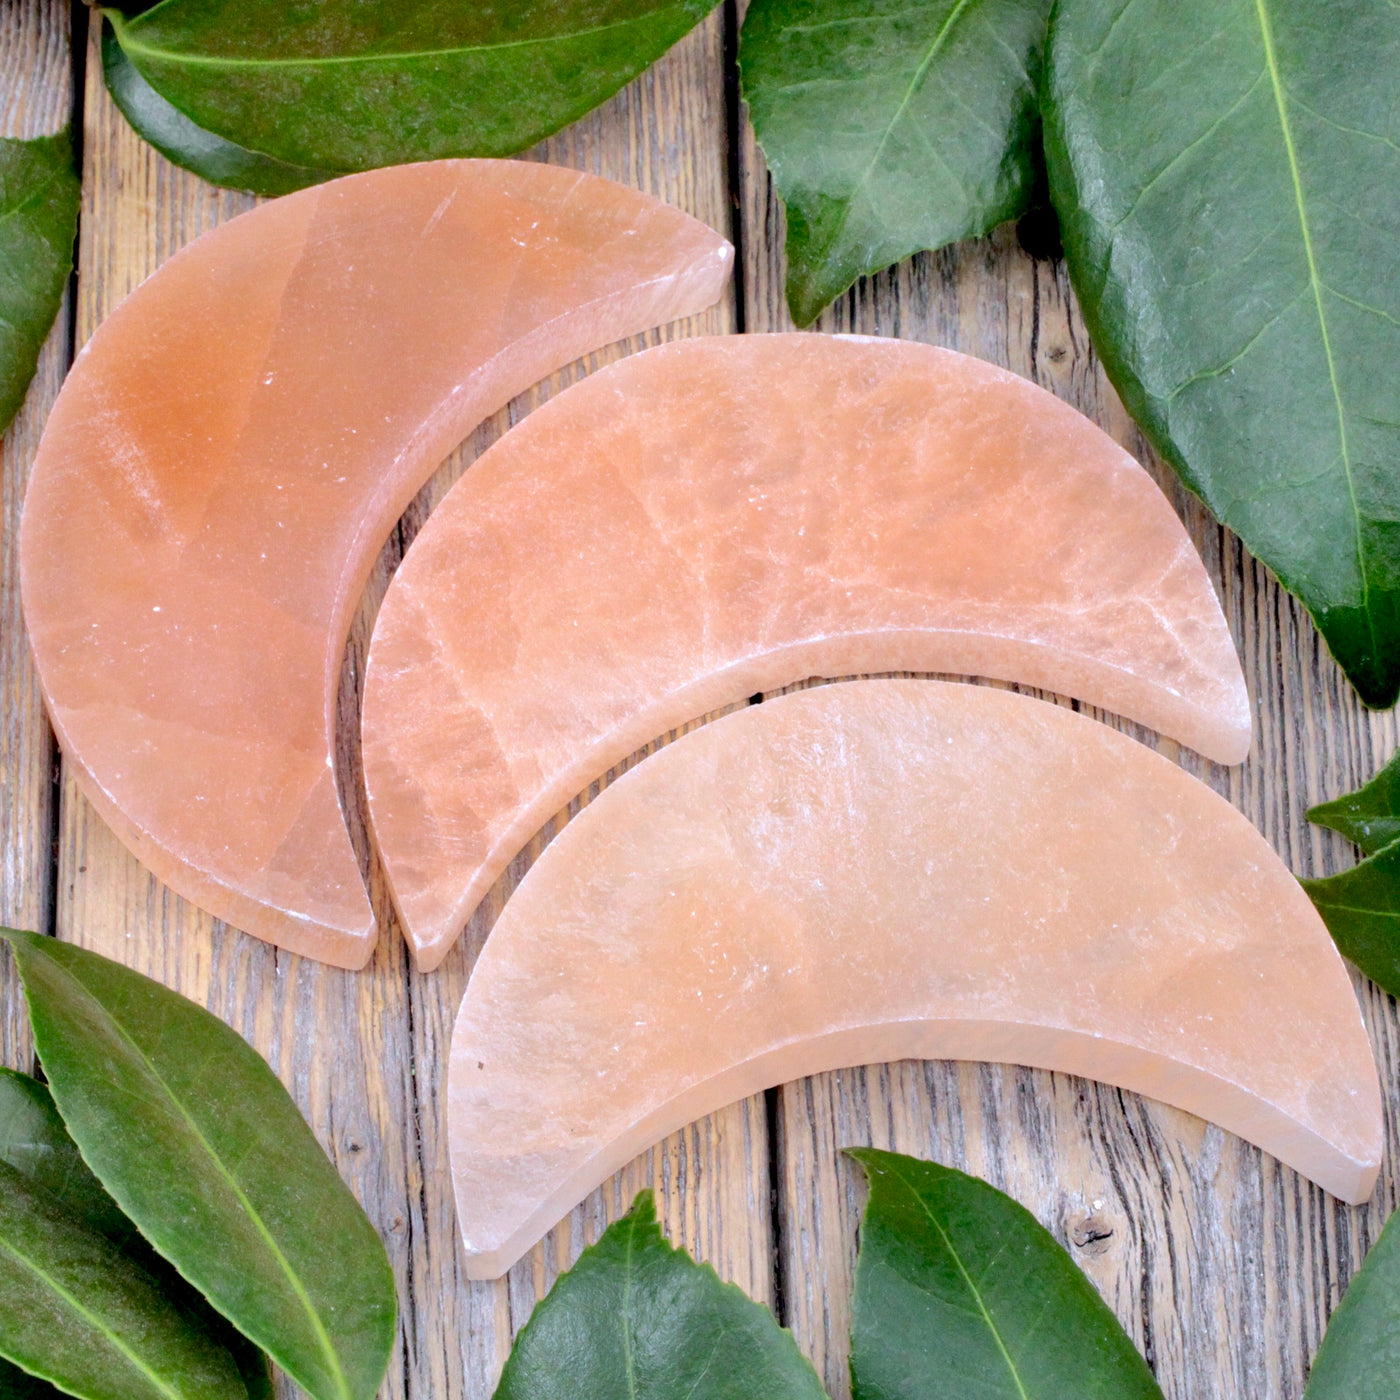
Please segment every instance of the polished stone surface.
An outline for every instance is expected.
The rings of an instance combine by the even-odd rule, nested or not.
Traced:
[[[682,1125],[766,1087],[836,1068],[903,1058],[964,1058],[1019,1063],[1082,1074],[1166,1101],[1230,1129],[1350,1202],[1367,1199],[1377,1176],[1383,1125],[1377,1073],[1348,973],[1312,904],[1257,830],[1212,790],[1145,746],[1069,709],[987,686],[879,679],[817,687],[744,709],[675,741],[605,789],[546,849],[505,908],[473,971],[454,1034],[449,1083],[449,1128],[459,1218],[472,1277],[497,1277],[581,1199],[636,1155]]]
[[[446,161],[371,171],[268,203],[194,241],[112,312],[77,361],[47,425],[26,502],[21,547],[25,614],[56,732],[85,792],[118,834],[159,877],[204,908],[259,937],[342,966],[362,965],[375,943],[372,915],[338,802],[331,741],[337,682],[350,620],[378,551],[407,503],[448,452],[481,420],[554,369],[599,346],[712,304],[727,278],[733,250],[714,231],[657,200],[596,177],[525,161]]]
[[[392,890],[421,968],[436,967],[474,909],[527,839],[588,784],[651,739],[711,710],[810,676],[908,671],[989,676],[1039,686],[1132,717],[1227,763],[1242,760],[1250,744],[1250,707],[1234,646],[1201,562],[1165,497],[1142,468],[1088,419],[1031,383],[976,359],[910,342],[793,334],[683,340],[624,360],[560,394],[492,447],[451,491],[404,559],[378,617],[367,673],[363,736],[369,806]]]

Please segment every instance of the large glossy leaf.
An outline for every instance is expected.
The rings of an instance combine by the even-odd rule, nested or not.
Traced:
[[[1394,1400],[1400,1369],[1400,1214],[1393,1214],[1331,1317],[1305,1391],[1305,1400]]]
[[[505,1364],[495,1400],[718,1400],[826,1400],[814,1371],[770,1312],[663,1240],[650,1192],[642,1192],[627,1215],[612,1225],[538,1305]]]
[[[101,48],[104,78],[114,102],[138,134],[173,162],[216,184],[274,197],[333,177],[336,172],[316,170],[294,165],[246,149],[199,127],[157,92],[135,68],[116,41],[110,23],[103,22]]]
[[[317,1400],[369,1400],[383,1377],[395,1331],[395,1288],[387,1256],[371,1225],[322,1152],[281,1083],[242,1038],[205,1010],[137,973],[78,948],[32,934],[10,933],[40,1054],[56,1103],[85,1160],[147,1240],[239,1328]]]
[[[1366,855],[1374,855],[1400,837],[1400,751],[1370,782],[1359,789],[1327,803],[1319,804],[1308,810],[1309,821],[1337,830],[1361,848]]]
[[[1134,417],[1205,502],[1308,607],[1339,662],[1370,704],[1392,704],[1400,687],[1400,101],[1400,6],[1393,0],[1330,0],[1327,5],[1261,0],[1072,0],[1056,10],[1047,57],[1044,112],[1047,161],[1067,258],[1095,344]]]
[[[136,1267],[151,1277],[161,1294],[185,1314],[191,1325],[229,1352],[252,1400],[272,1400],[272,1383],[265,1357],[220,1315],[147,1244],[88,1167],[68,1133],[46,1084],[9,1070],[0,1070],[0,1161],[6,1162],[36,1185],[44,1189],[85,1225],[110,1239]],[[5,1379],[0,1374],[0,1400],[5,1400]]]
[[[714,6],[715,0],[534,0],[484,5],[446,0],[166,0],[135,18],[111,15],[121,47],[154,87],[198,125],[246,148],[298,166],[346,171],[399,162],[449,156],[502,156],[520,151],[599,105],[683,36]]]
[[[872,1148],[849,1153],[864,1167],[871,1191],[862,1226],[853,1302],[851,1367],[855,1400],[1162,1400],[1148,1367],[1098,1294],[1065,1252],[1024,1208],[987,1184],[953,1169]]]
[[[67,133],[27,141],[0,138],[0,433],[19,410],[36,367],[39,353],[57,314],[71,267],[79,201],[79,182],[73,169],[71,145]]]
[[[0,1355],[85,1400],[246,1400],[246,1391],[227,1352],[218,1347],[163,1297],[157,1285],[102,1235],[90,1229],[20,1173],[0,1161]]]
[[[753,0],[743,26],[740,61],[744,98],[787,215],[787,297],[795,321],[805,325],[857,278],[920,251],[983,233],[1026,209],[1033,182],[1032,154],[1038,122],[1035,96],[1050,0]]]

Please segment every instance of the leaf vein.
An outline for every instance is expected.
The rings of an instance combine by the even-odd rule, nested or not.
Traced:
[[[1135,214],[1145,196],[1182,160],[1208,140],[1241,109],[1267,76],[1266,70],[1262,70],[1229,108],[1214,120],[1203,132],[1172,155],[1143,185],[1124,214],[1108,227],[1106,233],[1111,236],[1115,232]]]
[[[61,178],[63,172],[61,168],[55,168],[48,173],[39,184],[34,187],[26,197],[8,208],[0,212],[0,225],[12,219],[29,212],[43,202],[51,189]]]
[[[1358,309],[1374,314],[1400,328],[1400,317],[1380,308],[1343,293],[1324,281],[1322,285],[1325,292],[1341,301]]]
[[[1219,365],[1192,375],[1165,396],[1165,402],[1170,403],[1195,384],[1224,374],[1237,365],[1263,336],[1296,305],[1308,295],[1310,288],[1304,287],[1253,332],[1239,349],[1227,360]]]
[[[1378,142],[1400,154],[1400,144],[1379,133],[1348,125],[1335,120],[1301,99],[1292,91],[1288,95],[1294,106],[1304,111],[1317,120],[1337,131],[1358,136]]]

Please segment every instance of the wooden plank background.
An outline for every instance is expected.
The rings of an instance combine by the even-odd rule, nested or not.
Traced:
[[[604,352],[546,382],[479,429],[424,490],[381,556],[348,647],[341,694],[342,787],[384,932],[369,970],[353,975],[300,960],[227,928],[163,888],[123,849],[56,765],[19,619],[15,550],[19,506],[39,433],[71,355],[122,297],[188,240],[254,203],[174,168],[131,133],[103,90],[88,12],[63,0],[0,0],[0,135],[40,135],[77,116],[84,184],[75,296],[53,332],[25,407],[0,448],[0,922],[44,929],[132,964],[201,1002],[240,1030],[275,1067],[389,1243],[401,1293],[401,1334],[383,1394],[403,1400],[486,1400],[515,1332],[558,1272],[650,1183],[670,1235],[779,1313],[839,1400],[849,1396],[845,1338],[861,1184],[839,1149],[871,1143],[931,1157],[981,1174],[1025,1203],[1072,1251],[1152,1363],[1169,1400],[1296,1400],[1330,1310],[1395,1202],[1400,1029],[1394,1001],[1355,979],[1388,1094],[1387,1162],[1373,1203],[1350,1209],[1221,1130],[1149,1100],[1067,1076],[1010,1067],[908,1062],[815,1077],[731,1107],[666,1140],[590,1198],[499,1284],[467,1283],[460,1270],[442,1124],[443,1072],[452,1020],[475,954],[503,902],[571,804],[511,867],[441,971],[422,977],[411,970],[366,833],[354,727],[362,660],[376,609],[403,549],[446,489],[510,423],[581,374],[666,335],[784,330],[782,214],[737,97],[734,56],[741,8],[731,1],[614,100],[531,155],[607,175],[674,202],[732,237],[739,271],[727,301],[706,315]],[[1215,583],[1244,662],[1257,722],[1254,756],[1226,771],[1112,716],[1099,716],[1176,759],[1244,810],[1300,875],[1343,869],[1354,857],[1342,840],[1306,825],[1305,807],[1366,779],[1397,745],[1396,715],[1365,712],[1324,650],[1305,615],[1153,458],[1102,376],[1060,262],[1028,254],[1010,226],[989,239],[917,259],[860,285],[822,318],[819,328],[921,339],[981,355],[1037,381],[1092,416],[1150,467],[1182,515]],[[0,1058],[28,1070],[34,1057],[8,962],[0,962]]]

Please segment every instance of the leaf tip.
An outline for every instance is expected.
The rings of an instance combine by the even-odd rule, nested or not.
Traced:
[[[890,1173],[899,1164],[915,1163],[920,1169],[931,1168],[936,1172],[952,1170],[928,1161],[872,1146],[843,1148],[843,1155],[859,1163],[868,1176],[872,1178]]]
[[[654,1192],[652,1188],[645,1188],[638,1192],[628,1210],[620,1219],[619,1223],[626,1222],[633,1225],[643,1226],[659,1224],[656,1212]]]
[[[786,286],[786,298],[790,315],[795,325],[800,329],[808,329],[815,323],[826,306],[831,303],[840,292],[828,296],[820,289],[815,288],[805,279],[799,278],[790,270]]]

